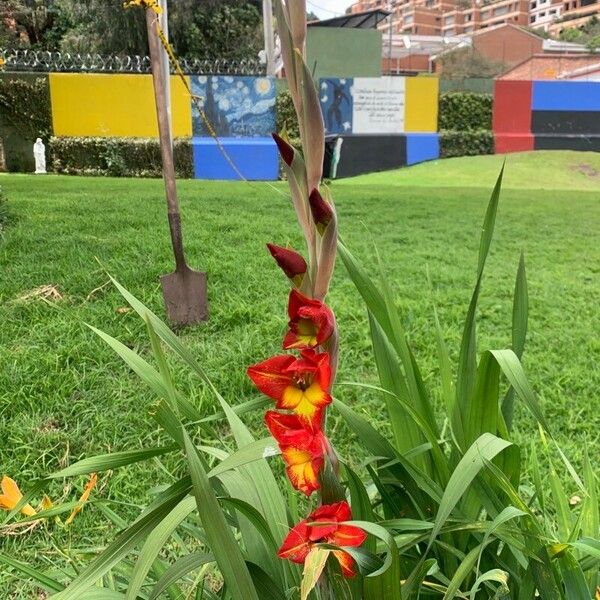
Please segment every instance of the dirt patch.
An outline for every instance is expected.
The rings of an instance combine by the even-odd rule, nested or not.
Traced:
[[[23,293],[17,298],[18,301],[25,302],[40,300],[48,302],[56,302],[62,300],[63,296],[58,289],[57,286],[51,285],[45,285]]]
[[[594,167],[588,164],[584,163],[576,166],[577,170],[582,174],[590,178],[595,179],[600,179],[600,171]]]

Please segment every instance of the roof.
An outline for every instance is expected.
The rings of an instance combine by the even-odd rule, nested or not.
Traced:
[[[579,53],[589,54],[589,49],[584,45],[571,42],[567,42],[558,40],[550,39],[545,39],[542,47],[545,52],[555,52],[568,53],[572,52]]]
[[[560,78],[564,75],[572,72],[577,69],[593,65],[598,63],[598,55],[589,53],[587,54],[537,54],[518,64],[497,78],[501,80],[552,80]]]
[[[412,55],[428,55],[434,59],[448,51],[463,47],[470,45],[470,38],[464,38],[460,36],[407,35],[393,34],[391,42],[391,52],[390,49],[390,41],[388,36],[384,36],[382,54],[383,58],[402,58]]]
[[[543,38],[522,27],[511,23],[500,23],[495,25],[477,30],[473,32],[469,33],[462,34],[462,35],[474,38],[486,35],[499,30],[507,28],[511,28],[517,30],[522,33],[534,38],[538,40]]]
[[[558,79],[577,79],[592,75],[592,74],[600,72],[600,62],[595,62],[595,63],[580,67],[571,71],[565,72],[559,75]]]
[[[307,24],[308,27],[323,27],[346,28],[356,28],[365,29],[376,28],[378,24],[389,16],[391,12],[379,9],[348,14],[341,16],[319,21],[312,21]]]

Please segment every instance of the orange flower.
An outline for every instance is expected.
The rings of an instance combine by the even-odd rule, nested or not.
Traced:
[[[286,472],[294,488],[308,496],[320,487],[318,476],[324,464],[324,455],[328,447],[327,439],[319,429],[314,430],[306,427],[297,415],[284,414],[274,411],[267,411],[265,418],[266,425],[279,445],[286,465]]]
[[[260,391],[275,400],[277,408],[290,410],[294,411],[303,422],[314,428],[319,428],[324,407],[331,403],[331,397],[329,393],[331,374],[328,353],[317,354],[314,350],[303,350],[300,359],[290,355],[281,355],[275,356],[263,362],[249,367],[247,373]]]
[[[343,524],[343,522],[351,519],[351,509],[347,502],[343,501],[330,505],[323,505],[311,513],[308,518],[297,524],[290,532],[284,541],[278,552],[278,557],[302,564],[315,544],[322,543],[334,544],[338,546],[355,547],[359,546],[365,541],[367,534],[361,529],[357,527]],[[348,553],[341,550],[332,552],[340,564],[343,574],[347,577],[355,576],[354,565],[354,560]]]
[[[83,507],[88,500],[91,493],[95,487],[97,483],[97,477],[96,473],[92,473],[89,480],[86,484],[83,492],[77,504],[65,522],[65,526],[71,524],[74,519],[81,511]]]
[[[0,508],[10,511],[14,509],[21,500],[23,496],[16,482],[8,476],[4,476],[0,483],[0,487],[2,491],[2,495],[0,495]],[[26,516],[30,517],[36,514],[36,512],[30,504],[27,504],[21,508],[21,513]]]
[[[294,349],[311,348],[321,345],[328,340],[334,331],[335,323],[335,318],[332,311],[322,302],[307,297],[294,289],[290,292],[288,308],[289,320],[289,330],[285,337],[283,344],[284,349]]]

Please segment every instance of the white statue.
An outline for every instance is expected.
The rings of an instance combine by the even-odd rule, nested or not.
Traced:
[[[35,162],[35,174],[46,174],[46,167],[45,146],[42,141],[42,139],[38,137],[33,147],[33,151]]]

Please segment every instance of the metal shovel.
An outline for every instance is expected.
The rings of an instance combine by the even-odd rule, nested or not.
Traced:
[[[168,219],[172,244],[176,266],[175,272],[161,276],[160,280],[168,318],[173,323],[180,325],[194,324],[208,319],[207,284],[206,273],[193,270],[186,264],[183,248],[181,221],[177,197],[173,154],[165,88],[169,83],[165,76],[161,63],[161,54],[163,50],[160,45],[155,25],[156,14],[150,9],[146,9],[146,20],[157,114],[163,173],[168,210]]]

